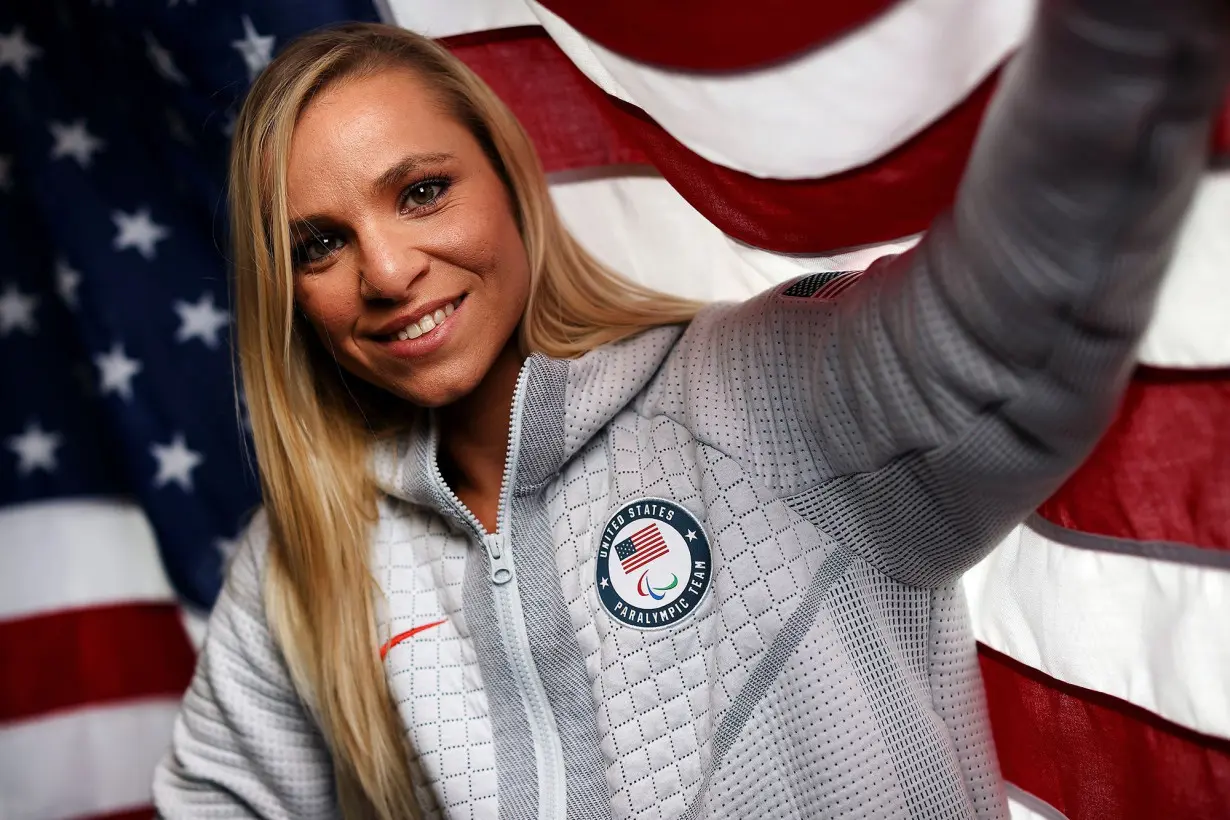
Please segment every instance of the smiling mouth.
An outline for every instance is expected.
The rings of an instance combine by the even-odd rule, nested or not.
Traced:
[[[455,300],[436,310],[421,317],[415,322],[409,324],[396,333],[381,337],[386,341],[390,342],[416,339],[434,330],[444,324],[453,314],[465,299],[464,294]]]

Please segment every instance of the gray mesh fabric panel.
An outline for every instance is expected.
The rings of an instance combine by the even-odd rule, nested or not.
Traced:
[[[518,693],[496,617],[486,557],[479,548],[473,546],[466,568],[464,595],[465,617],[478,659],[490,708],[496,755],[499,816],[502,820],[525,820],[538,817],[538,785],[534,746],[522,700]]]
[[[972,640],[967,605],[959,586],[955,585],[934,590],[931,597],[928,643],[928,677],[934,711],[947,725],[972,800],[980,816],[991,816],[996,808],[1003,805],[1005,798],[1004,786],[994,754],[984,690],[978,664],[976,646]]]
[[[564,401],[567,365],[563,362],[539,359],[534,362],[528,394],[535,397],[540,422],[524,432],[526,445],[518,468],[520,489],[513,500],[512,543],[521,601],[534,662],[544,686],[561,739],[567,782],[567,818],[579,820],[611,817],[611,805],[599,745],[595,706],[577,641],[570,627],[554,556],[553,543],[542,492],[535,486],[552,474],[561,461],[564,442]]]
[[[699,816],[707,799],[707,789],[714,772],[729,751],[745,733],[749,721],[758,710],[767,692],[773,687],[786,664],[814,623],[822,601],[829,589],[846,571],[853,556],[845,550],[835,550],[825,560],[811,582],[804,596],[752,673],[729,710],[725,714],[714,735],[708,770],[685,817],[690,820]]]
[[[907,803],[909,817],[920,818],[974,818],[974,809],[964,783],[957,753],[946,726],[932,708],[929,680],[919,675],[923,668],[929,606],[929,591],[903,586],[861,561],[832,590],[827,601],[835,625],[876,718]]]
[[[911,817],[906,797],[880,723],[876,720],[870,700],[848,658],[827,609],[821,614],[758,705],[743,731],[712,777],[710,788],[701,796],[696,817],[709,818],[798,818],[802,820],[835,820],[841,818],[892,820]]]
[[[600,429],[622,410],[630,399],[646,388],[682,333],[682,327],[666,326],[645,332],[632,339],[602,347],[569,364],[568,383],[565,398],[567,418],[562,458],[570,458],[597,435]]]

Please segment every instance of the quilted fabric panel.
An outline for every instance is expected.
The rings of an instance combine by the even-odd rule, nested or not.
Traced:
[[[390,689],[406,727],[416,761],[415,771],[421,804],[431,817],[481,819],[498,817],[496,759],[486,694],[474,647],[462,611],[462,588],[470,546],[440,518],[417,508],[391,501],[383,504],[373,544],[373,568],[385,595],[381,641],[427,626],[388,649],[385,662]]]

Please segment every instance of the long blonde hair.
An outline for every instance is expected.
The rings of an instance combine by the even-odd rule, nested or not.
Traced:
[[[390,694],[379,654],[373,594],[380,592],[369,566],[369,534],[376,517],[377,490],[368,465],[373,440],[391,431],[355,392],[363,387],[346,378],[296,314],[288,218],[286,170],[293,128],[307,104],[328,85],[393,67],[407,67],[437,93],[448,111],[475,136],[510,192],[529,261],[532,287],[517,339],[523,352],[570,358],[654,326],[690,321],[699,304],[650,291],[615,274],[590,256],[564,228],[549,197],[546,180],[531,142],[510,111],[474,73],[437,43],[406,30],[374,24],[351,24],[309,34],[290,45],[256,80],[237,119],[230,168],[230,196],[239,361],[271,533],[264,593],[270,628],[283,653],[300,696],[322,730],[332,754],[339,802],[345,817],[407,818],[419,816],[410,777],[411,752]]]

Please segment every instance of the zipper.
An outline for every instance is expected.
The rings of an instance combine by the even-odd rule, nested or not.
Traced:
[[[442,489],[453,506],[465,519],[487,554],[489,566],[489,580],[496,585],[503,585],[512,580],[514,568],[512,557],[504,542],[503,534],[507,528],[507,522],[520,439],[522,408],[528,372],[528,361],[520,370],[515,386],[510,421],[510,426],[502,478],[495,533],[488,534],[476,517],[447,484],[439,467],[438,458],[433,460],[432,464],[437,486]]]
[[[495,533],[488,534],[474,515],[444,481],[437,459],[433,463],[437,486],[443,489],[452,504],[468,523],[487,554],[497,621],[513,675],[526,712],[534,747],[539,791],[538,820],[564,820],[566,808],[566,783],[562,747],[553,713],[532,657],[518,589],[508,533],[510,527],[511,503],[519,453],[523,410],[529,366],[528,359],[518,375],[512,404],[508,444],[501,486]]]

